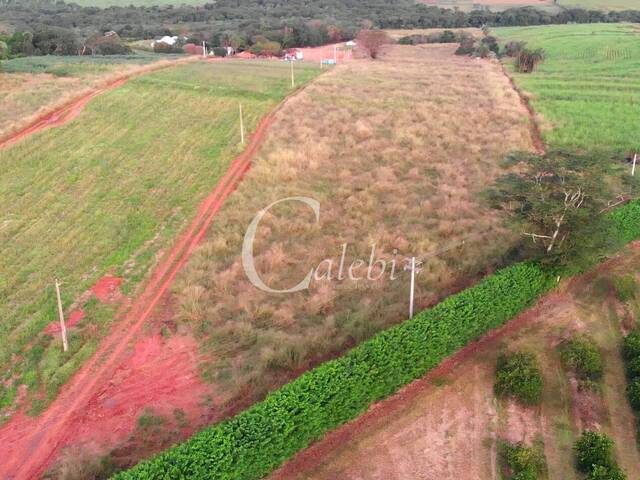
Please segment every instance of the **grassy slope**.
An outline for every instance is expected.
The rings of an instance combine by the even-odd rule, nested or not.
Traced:
[[[137,54],[133,55],[101,57],[97,56],[77,57],[51,56],[18,58],[1,62],[0,67],[0,138],[31,122],[44,113],[109,81],[112,77],[121,75],[145,68],[152,68],[152,64],[177,58],[176,55]]]
[[[59,344],[39,332],[56,317],[52,280],[57,275],[64,281],[63,298],[67,307],[107,271],[125,277],[124,289],[130,291],[152,265],[155,251],[165,246],[192,214],[200,199],[209,192],[233,157],[239,152],[238,103],[242,102],[248,130],[290,90],[288,65],[276,62],[229,62],[190,64],[141,77],[92,101],[77,120],[64,126],[44,132],[0,152],[0,202],[3,206],[0,224],[0,367],[4,379],[13,378],[13,387],[6,389],[4,404],[11,404],[16,385],[27,384],[34,393],[44,386],[51,396],[92,350],[98,332],[112,318],[109,310],[90,301],[85,307],[87,318],[71,334],[70,353],[62,355]],[[318,71],[316,67],[299,67],[299,82],[308,80]],[[15,353],[22,353],[26,356],[9,360]]]
[[[640,149],[638,105],[640,101],[640,31],[632,25],[611,25],[596,24],[586,25],[499,28],[494,31],[503,41],[524,40],[532,47],[545,48],[546,58],[534,74],[514,74],[517,82],[526,91],[532,94],[532,103],[537,112],[544,118],[543,125],[556,128],[544,131],[544,140],[552,146],[593,150],[599,148],[621,152]]]

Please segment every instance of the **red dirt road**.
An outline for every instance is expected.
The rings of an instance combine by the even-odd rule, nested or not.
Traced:
[[[64,388],[47,410],[36,418],[29,418],[22,414],[17,415],[0,429],[0,479],[37,479],[54,461],[61,448],[75,440],[74,435],[80,432],[91,434],[92,427],[106,426],[112,429],[113,424],[103,422],[105,415],[111,415],[109,404],[104,403],[104,391],[112,386],[117,373],[121,371],[133,372],[144,368],[144,355],[126,355],[159,302],[206,232],[214,217],[227,197],[232,193],[249,167],[252,158],[261,145],[277,108],[260,122],[245,149],[232,163],[213,191],[201,204],[193,221],[181,235],[175,245],[157,265],[143,292],[127,312],[122,312],[122,320],[115,325],[111,334],[102,341],[97,351]],[[175,374],[175,370],[186,369],[185,363],[168,367],[169,363],[161,360],[156,362],[157,370],[153,372],[145,371],[146,382],[137,382],[131,389],[131,394],[141,406],[152,397],[157,400],[155,395],[164,393],[156,388],[157,384],[168,385],[162,378]],[[183,396],[197,381],[192,372],[186,371],[185,375],[189,377],[179,390]],[[128,400],[120,396],[118,400],[119,404],[126,404]],[[145,395],[145,389],[153,389],[154,395]],[[176,347],[181,352],[187,351],[182,347]],[[175,396],[175,391],[167,394]]]

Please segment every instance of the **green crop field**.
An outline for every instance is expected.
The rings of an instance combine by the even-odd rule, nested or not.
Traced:
[[[123,65],[145,65],[162,60],[172,60],[184,56],[175,54],[158,54],[142,52],[136,54],[101,56],[59,56],[55,55],[22,57],[0,62],[0,71],[6,73],[45,73],[57,76],[81,76],[116,71]]]
[[[517,40],[527,41],[529,47],[545,48],[545,60],[533,74],[514,74],[516,81],[524,90],[532,95],[532,106],[543,116],[544,140],[553,147],[591,150],[598,149],[620,152],[640,150],[640,115],[640,28],[631,25],[617,24],[591,24],[535,27],[499,28],[494,31],[502,41]]]
[[[225,61],[192,63],[135,78],[121,87],[95,98],[75,121],[60,127],[42,132],[0,151],[0,260],[0,414],[15,404],[20,385],[25,385],[34,411],[39,410],[92,352],[113,316],[113,308],[85,299],[75,307],[84,309],[86,317],[70,331],[70,350],[63,354],[59,338],[42,333],[44,328],[57,318],[53,280],[58,276],[63,282],[63,301],[68,310],[99,278],[108,273],[123,277],[124,293],[131,293],[153,264],[155,253],[169,245],[171,239],[189,220],[201,200],[210,191],[239,150],[238,105],[241,101],[248,131],[290,91],[289,65],[282,62]],[[299,84],[310,80],[321,71],[314,65],[296,65]]]
[[[617,10],[640,9],[640,0],[561,0],[557,3],[564,7],[579,7],[588,9],[607,10]]]

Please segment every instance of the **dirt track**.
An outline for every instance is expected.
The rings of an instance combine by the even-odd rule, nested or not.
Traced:
[[[260,121],[245,150],[232,163],[225,175],[221,178],[214,190],[201,204],[195,217],[173,247],[158,264],[143,292],[127,312],[121,312],[123,319],[118,323],[93,356],[63,389],[61,393],[45,412],[36,418],[29,418],[22,414],[16,416],[0,429],[0,458],[6,459],[0,465],[0,479],[36,479],[51,465],[60,449],[70,441],[82,422],[90,405],[100,404],[101,395],[121,365],[126,352],[168,289],[176,275],[186,262],[204,235],[213,219],[225,200],[234,190],[249,167],[253,156],[260,147],[277,109]],[[90,98],[79,105],[80,110]]]

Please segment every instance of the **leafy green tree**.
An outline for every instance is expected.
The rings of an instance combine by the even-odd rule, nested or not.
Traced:
[[[509,212],[524,241],[521,246],[523,255],[540,261],[544,264],[576,271],[592,265],[602,252],[612,246],[611,221],[609,216],[602,213],[608,207],[608,199],[613,197],[609,184],[610,170],[607,160],[598,155],[579,155],[560,152],[552,152],[541,156],[526,154],[511,155],[507,163],[511,166],[518,166],[517,171],[499,178],[494,187],[484,193],[492,206]]]

